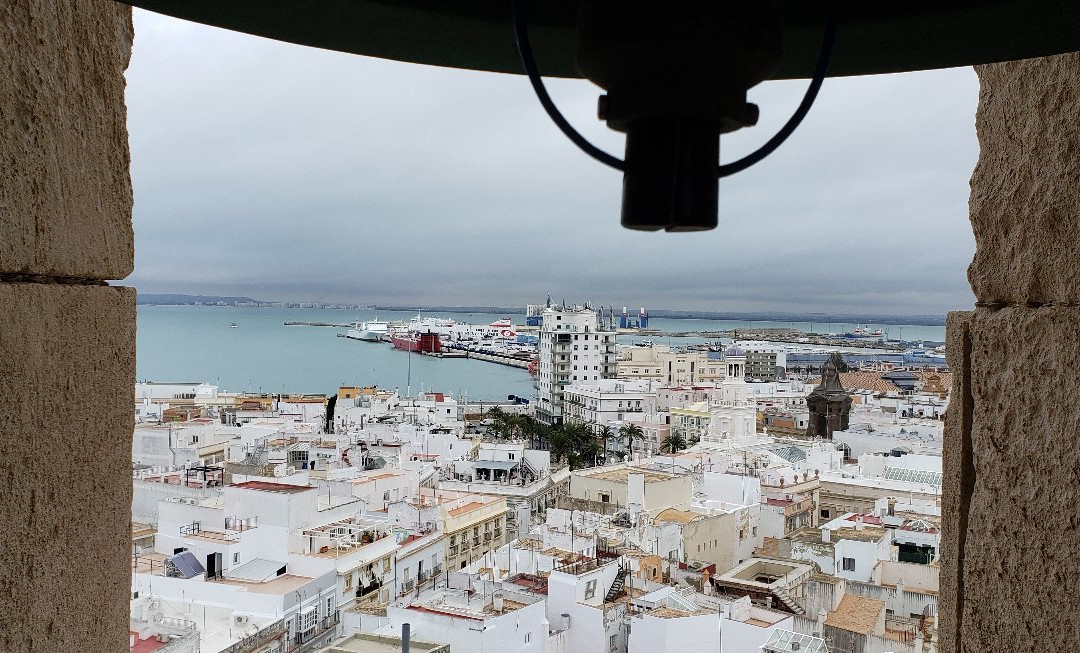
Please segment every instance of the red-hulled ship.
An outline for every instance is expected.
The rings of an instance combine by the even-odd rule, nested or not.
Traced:
[[[391,339],[393,347],[406,351],[411,351],[421,353],[438,353],[442,351],[442,346],[439,334],[430,332],[424,333],[413,333],[393,335]]]

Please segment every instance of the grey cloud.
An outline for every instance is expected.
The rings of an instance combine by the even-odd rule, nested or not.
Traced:
[[[547,120],[523,78],[395,63],[304,48],[187,24],[137,10],[135,51],[127,80],[135,193],[136,271],[128,281],[145,291],[245,294],[264,298],[447,304],[522,304],[552,296],[668,308],[932,313],[973,305],[964,273],[975,248],[966,215],[967,181],[978,153],[973,126],[977,84],[971,69],[827,81],[812,113],[786,145],[763,163],[721,183],[720,229],[704,234],[642,234],[618,227],[621,177],[576,151]],[[764,113],[761,126],[723,138],[722,159],[737,158],[767,139],[797,106],[806,82],[765,83],[750,93]],[[594,119],[597,90],[585,81],[553,80],[550,91],[573,123],[602,147],[621,155],[621,139]]]

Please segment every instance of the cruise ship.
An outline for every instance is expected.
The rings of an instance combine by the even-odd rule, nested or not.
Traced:
[[[346,332],[345,337],[363,341],[376,342],[385,340],[388,335],[389,329],[389,323],[382,321],[376,319],[362,323],[356,323],[353,328]]]

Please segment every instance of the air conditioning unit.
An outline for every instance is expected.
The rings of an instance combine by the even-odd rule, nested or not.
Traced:
[[[150,599],[148,606],[150,610],[157,610],[160,606],[160,599],[155,597]]]
[[[235,614],[233,623],[237,626],[244,626],[248,624],[250,620],[250,616],[245,614]]]

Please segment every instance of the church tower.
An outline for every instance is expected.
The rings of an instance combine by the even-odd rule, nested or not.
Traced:
[[[852,399],[848,392],[842,387],[837,370],[830,360],[822,369],[822,378],[820,383],[807,398],[807,404],[809,411],[809,419],[806,433],[807,437],[819,437],[830,440],[834,431],[847,429],[849,425],[849,415]]]

